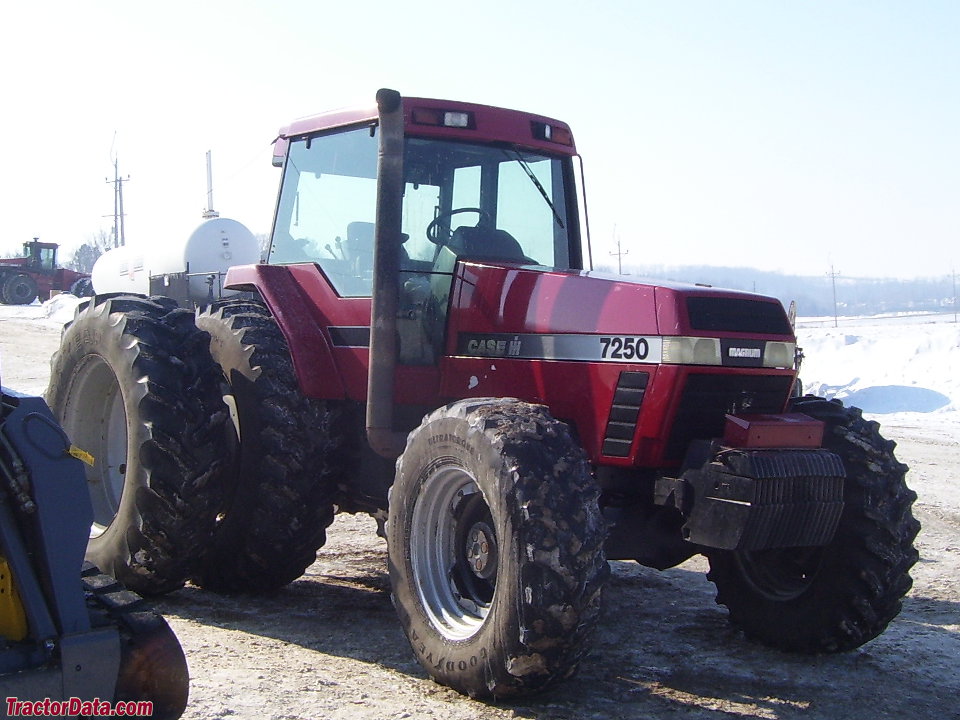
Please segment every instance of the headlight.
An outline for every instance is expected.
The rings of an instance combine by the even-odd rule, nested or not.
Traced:
[[[766,342],[763,358],[763,366],[770,368],[793,368],[795,359],[796,349],[796,343],[776,342]]]
[[[668,336],[663,338],[663,362],[667,364],[700,365],[722,365],[721,352],[719,339],[713,338],[681,337]]]
[[[663,338],[663,349],[662,362],[666,364],[715,366],[724,365],[723,351],[720,339],[714,338],[668,336]],[[752,361],[740,362],[728,361],[728,365],[754,367],[779,368],[793,368],[796,349],[796,343],[772,341],[764,342],[762,352],[758,343],[755,341],[745,348],[731,347],[728,351],[731,359],[756,358]],[[734,354],[736,350],[749,351],[750,355]]]

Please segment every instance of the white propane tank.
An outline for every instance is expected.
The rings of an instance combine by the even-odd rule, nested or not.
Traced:
[[[210,292],[209,276],[214,275],[214,297],[218,296],[223,275],[230,266],[257,263],[260,258],[259,244],[253,234],[240,222],[227,218],[216,217],[205,221],[198,226],[185,242],[153,245],[145,249],[130,245],[110,250],[98,259],[92,271],[92,282],[96,293],[119,292],[133,292],[149,294],[151,277],[158,277],[178,273],[189,273],[189,299],[202,304],[207,300]],[[224,291],[225,296],[233,293]]]
[[[95,292],[99,294],[115,292],[149,294],[149,276],[145,269],[144,255],[142,249],[126,245],[108,250],[97,259],[91,271],[91,281]]]
[[[159,276],[171,273],[187,272],[191,275],[189,296],[191,300],[202,303],[208,299],[210,289],[209,276],[215,274],[214,295],[218,296],[223,277],[230,266],[257,263],[260,257],[259,245],[255,237],[243,224],[229,218],[212,218],[201,223],[182,246],[155,247],[148,254],[150,276]],[[226,290],[225,295],[233,294]]]

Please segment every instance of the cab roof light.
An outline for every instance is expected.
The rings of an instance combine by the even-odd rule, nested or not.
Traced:
[[[569,146],[573,145],[572,133],[568,128],[537,121],[531,121],[532,134],[535,139]]]
[[[473,113],[468,111],[452,111],[430,108],[413,108],[411,116],[412,122],[416,124],[463,129],[475,129],[475,121]]]
[[[467,112],[454,112],[446,111],[444,114],[444,126],[462,128],[470,128],[472,125],[472,115]]]

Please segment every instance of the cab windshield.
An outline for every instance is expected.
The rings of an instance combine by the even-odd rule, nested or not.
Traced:
[[[495,146],[407,137],[405,148],[401,270],[423,273],[450,273],[457,258],[564,268],[576,267],[571,258],[579,258],[578,221],[568,200],[573,183],[570,159],[557,158],[508,146]],[[376,210],[376,174],[378,143],[373,127],[363,128],[291,141],[288,151],[269,258],[270,263],[317,262],[340,296],[370,296],[372,289],[373,239]]]

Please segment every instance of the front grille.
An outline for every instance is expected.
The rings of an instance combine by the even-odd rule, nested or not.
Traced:
[[[649,377],[649,373],[624,371],[620,375],[611,407],[602,447],[603,455],[615,457],[628,457],[629,455]]]
[[[686,301],[689,322],[692,329],[702,331],[717,331],[788,335],[793,335],[793,330],[780,302],[775,302],[737,298],[713,297],[688,297]]]
[[[665,451],[669,461],[681,461],[692,440],[718,438],[723,436],[726,413],[741,413],[756,414],[782,412],[792,384],[792,377],[788,375],[736,375],[690,374],[687,379]]]

